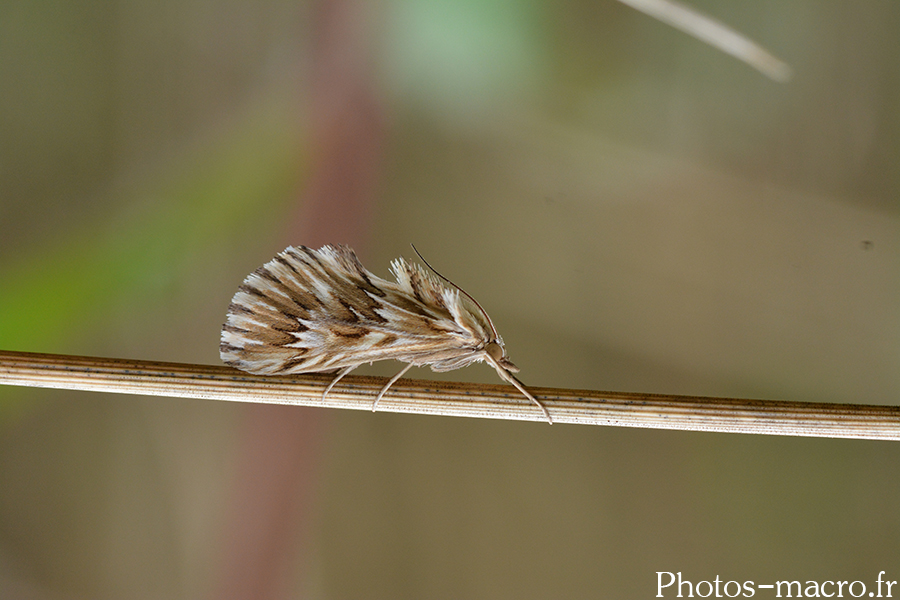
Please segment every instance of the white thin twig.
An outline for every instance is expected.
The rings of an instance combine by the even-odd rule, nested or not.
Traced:
[[[792,77],[792,70],[788,65],[751,40],[720,22],[687,6],[672,0],[621,0],[619,1],[684,32],[746,63],[775,81],[786,82]]]

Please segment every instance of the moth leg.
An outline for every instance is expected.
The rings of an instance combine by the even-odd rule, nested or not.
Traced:
[[[492,364],[500,377],[513,385],[529,399],[537,405],[542,411],[549,424],[553,424],[552,419],[546,407],[529,392],[526,389],[522,383],[517,378],[502,367],[494,362],[490,357],[487,357],[488,362]]]
[[[323,392],[321,400],[324,403],[326,397],[330,390],[347,374],[359,365],[351,365],[339,371],[337,375],[330,383]]]
[[[377,407],[379,402],[383,396],[393,384],[407,372],[413,365],[410,363],[405,367],[386,384],[381,390],[377,396],[373,404],[372,409],[374,413],[377,409]]]

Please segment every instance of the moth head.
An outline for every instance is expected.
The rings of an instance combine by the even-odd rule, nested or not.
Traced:
[[[506,354],[505,350],[499,341],[490,341],[485,345],[484,352],[497,364],[508,371],[514,373],[519,372],[519,368],[511,362]]]

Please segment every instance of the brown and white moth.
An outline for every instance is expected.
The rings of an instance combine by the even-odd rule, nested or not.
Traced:
[[[361,364],[390,359],[409,363],[381,389],[374,402],[373,411],[390,386],[413,366],[429,366],[435,372],[451,371],[484,360],[542,410],[545,417],[552,423],[548,410],[511,374],[520,371],[508,358],[504,345],[489,316],[473,297],[441,275],[399,258],[390,264],[397,283],[384,280],[367,271],[350,247],[325,245],[317,251],[303,246],[289,247],[247,277],[233,298],[221,334],[220,355],[226,364],[254,374],[276,375],[334,371],[338,374],[323,393],[323,398],[342,377]]]

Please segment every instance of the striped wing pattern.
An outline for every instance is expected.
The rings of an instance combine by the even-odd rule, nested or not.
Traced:
[[[220,354],[226,364],[256,374],[285,374],[332,371],[385,359],[393,359],[419,366],[430,365],[433,371],[454,370],[485,359],[485,346],[491,342],[502,345],[485,314],[457,289],[449,287],[420,266],[398,259],[391,263],[396,282],[381,279],[364,268],[351,248],[344,246],[325,246],[317,250],[301,246],[289,247],[247,277],[232,299],[221,335]]]

